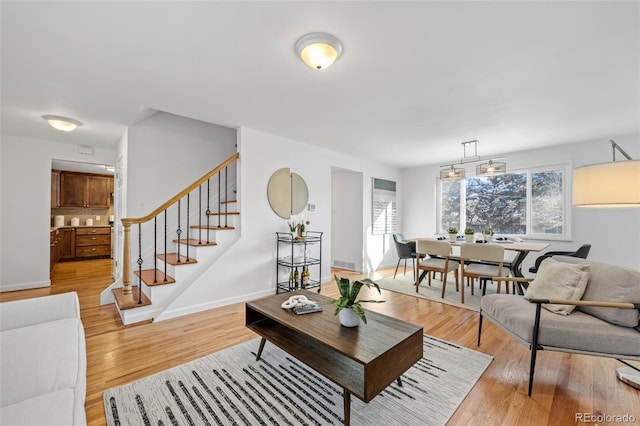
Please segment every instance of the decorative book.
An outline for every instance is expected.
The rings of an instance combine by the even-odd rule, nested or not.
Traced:
[[[322,306],[315,302],[311,301],[307,301],[307,303],[301,303],[297,305],[292,308],[292,311],[298,315],[310,313],[314,312],[318,312],[323,310]]]

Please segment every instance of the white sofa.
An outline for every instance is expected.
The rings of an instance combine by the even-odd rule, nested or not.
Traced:
[[[86,419],[84,406],[86,393],[86,351],[84,330],[80,318],[80,306],[76,292],[2,303],[0,305],[0,425],[86,425]]]

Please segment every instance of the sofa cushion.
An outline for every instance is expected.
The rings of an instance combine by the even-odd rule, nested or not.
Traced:
[[[26,327],[3,331],[0,336],[1,341],[0,354],[0,408],[42,395],[64,389],[71,389],[76,391],[81,404],[84,404],[86,385],[86,354],[83,328],[80,319],[65,319]]]
[[[15,426],[54,425],[58,426],[69,425],[81,425],[86,424],[86,418],[84,412],[84,407],[81,407],[81,418],[75,417],[77,410],[74,406],[75,400],[74,391],[71,389],[65,389],[54,392],[48,393],[7,406],[3,407],[0,411],[0,425],[7,425]]]
[[[640,333],[634,328],[622,327],[611,324],[596,317],[577,310],[569,316],[556,315],[542,309],[538,344],[549,347],[607,355],[613,354],[622,358],[629,356],[637,357],[640,352]],[[515,336],[527,342],[532,342],[536,305],[517,295],[494,294],[481,297],[481,314],[494,321]]]
[[[589,277],[589,266],[582,264],[571,264],[557,261],[552,258],[547,258],[540,265],[537,272],[536,278],[532,281],[527,290],[525,296],[526,300],[537,299],[557,299],[580,300],[586,288]],[[545,304],[542,306],[552,312],[564,315],[568,315],[575,309],[575,305]]]
[[[594,301],[640,303],[640,271],[625,267],[606,264],[574,257],[560,256],[554,256],[554,258],[563,262],[578,264],[588,264],[590,268],[590,278],[581,300]],[[625,309],[598,307],[578,307],[577,309],[614,324],[630,327],[638,327],[640,320],[640,311],[636,309]]]

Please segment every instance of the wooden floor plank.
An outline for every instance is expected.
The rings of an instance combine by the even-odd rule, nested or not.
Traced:
[[[615,379],[615,370],[621,364],[612,359],[544,351],[539,352],[532,398],[527,397],[529,351],[489,321],[484,321],[481,347],[477,347],[478,313],[384,290],[381,297],[386,303],[368,304],[366,308],[422,325],[426,333],[493,356],[494,360],[450,420],[449,425],[489,424],[494,425],[558,425],[575,424],[575,412],[632,415],[640,422],[640,392]],[[102,399],[102,391],[167,369],[254,338],[255,334],[244,327],[244,304],[240,303],[161,322],[151,322],[122,326],[114,305],[100,306],[99,294],[111,283],[112,261],[103,259],[79,262],[65,262],[55,266],[50,288],[0,293],[1,302],[78,290],[87,346],[87,398],[85,406],[89,425],[104,425],[105,421]],[[338,297],[336,285],[324,283],[321,294]],[[361,274],[340,270],[333,270],[339,277],[360,278]],[[394,275],[391,269],[372,274],[373,279]],[[365,288],[360,295],[364,298],[380,297],[374,291]],[[430,407],[425,407],[426,416]]]

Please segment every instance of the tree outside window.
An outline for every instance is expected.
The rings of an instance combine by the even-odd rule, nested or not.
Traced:
[[[534,234],[562,236],[567,230],[567,215],[565,209],[565,166],[535,171],[523,171],[488,177],[468,177],[462,180],[440,182],[440,233],[453,226],[459,229],[472,228],[480,234],[485,228],[492,228],[494,233],[513,235],[530,235]]]

